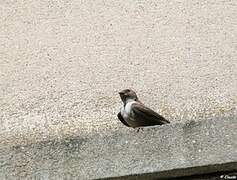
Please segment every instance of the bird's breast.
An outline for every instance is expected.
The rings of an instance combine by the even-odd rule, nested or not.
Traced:
[[[132,106],[132,104],[137,103],[135,101],[131,101],[131,102],[126,103],[125,108],[124,105],[121,109],[121,115],[122,115],[124,119],[129,119],[131,114]]]

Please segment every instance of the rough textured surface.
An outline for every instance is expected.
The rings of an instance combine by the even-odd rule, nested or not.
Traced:
[[[13,1],[0,1],[0,138],[0,142],[7,143],[20,142],[24,141],[26,143],[71,135],[82,135],[107,131],[114,131],[125,128],[115,119],[121,103],[117,93],[121,89],[129,87],[135,89],[143,102],[169,119],[172,123],[216,117],[227,117],[236,115],[237,97],[237,73],[236,69],[237,45],[237,0],[208,0],[204,1],[196,0],[163,1],[117,0],[112,1],[97,0],[93,1],[65,0],[58,1],[40,0],[29,1],[25,0]]]
[[[229,118],[227,119],[221,119],[205,120],[197,122],[191,121],[184,124],[172,124],[150,128],[146,128],[138,133],[134,130],[127,132],[118,131],[112,134],[103,134],[101,133],[83,137],[73,137],[65,139],[35,143],[37,144],[10,146],[0,146],[0,179],[13,179],[17,177],[27,179],[87,179],[124,176],[124,178],[131,179],[135,178],[142,179],[157,177],[166,177],[190,175],[205,173],[212,173],[218,171],[237,170],[237,135],[236,131],[237,127],[237,122],[236,118]]]

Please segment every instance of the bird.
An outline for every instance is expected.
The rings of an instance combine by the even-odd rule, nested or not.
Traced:
[[[120,110],[120,111],[117,115],[118,118],[125,126],[134,128],[138,128],[138,132],[141,127],[149,126],[160,125],[171,123],[170,122],[160,115],[151,109],[145,106],[138,98],[135,92],[131,89],[125,89],[119,92],[119,94],[121,99],[123,103],[123,105]]]

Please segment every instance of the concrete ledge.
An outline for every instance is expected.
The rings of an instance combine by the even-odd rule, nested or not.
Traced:
[[[169,178],[219,172],[220,171],[232,171],[237,170],[237,135],[236,131],[237,127],[237,122],[236,118],[230,118],[226,119],[214,119],[199,121],[191,121],[184,124],[174,124],[158,127],[146,128],[138,133],[132,129],[126,129],[123,131],[118,131],[111,135],[99,134],[95,134],[85,137],[75,137],[45,142],[41,142],[29,145],[5,146],[0,147],[0,179],[13,179],[17,178],[36,179],[87,179],[117,177],[128,179],[142,179],[150,177]]]

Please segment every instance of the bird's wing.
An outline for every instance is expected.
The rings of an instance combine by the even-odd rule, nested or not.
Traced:
[[[143,126],[160,125],[170,123],[170,122],[160,115],[154,111],[146,107],[142,104],[138,103],[134,103],[132,106],[132,110],[134,115],[134,119],[136,119],[136,121],[140,121],[141,124],[143,124]]]
[[[121,114],[121,113],[120,111],[117,115],[118,119],[126,126],[130,127],[127,123],[123,118]]]

